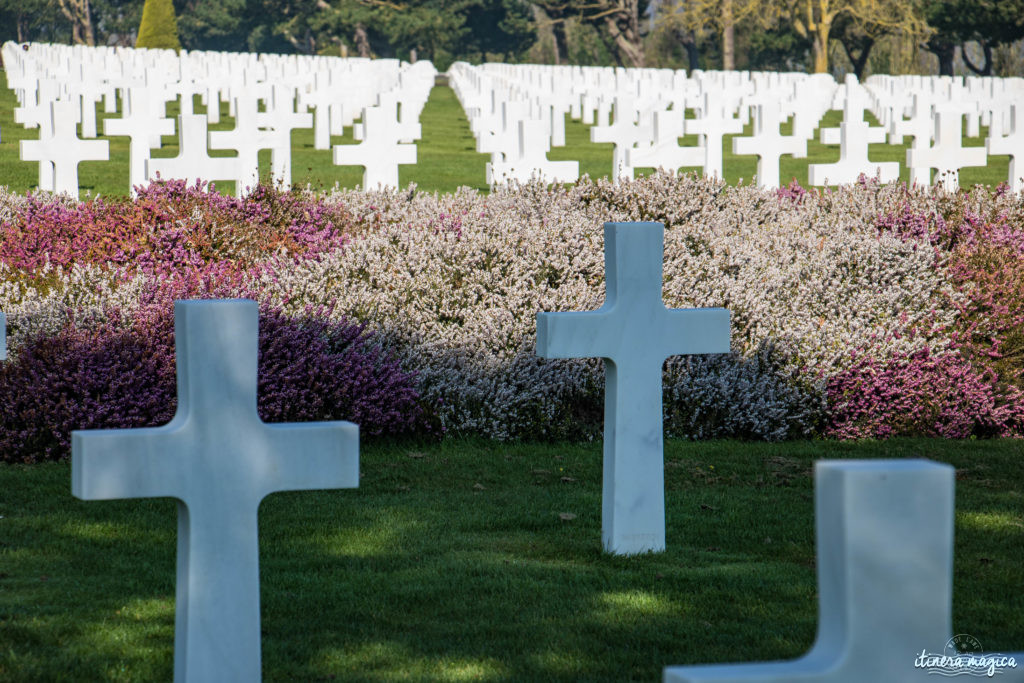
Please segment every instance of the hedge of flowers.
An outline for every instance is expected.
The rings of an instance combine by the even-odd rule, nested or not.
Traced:
[[[887,437],[895,435],[1022,436],[1024,425],[1024,202],[1001,188],[952,194],[865,182],[833,191],[766,191],[687,176],[658,175],[619,185],[585,179],[567,188],[529,184],[501,188],[487,196],[468,190],[433,196],[414,190],[320,194],[263,187],[242,201],[172,181],[144,187],[135,200],[71,200],[47,195],[18,196],[0,191],[0,308],[8,314],[10,359],[0,366],[0,459],[26,461],[67,457],[70,429],[159,425],[174,413],[172,301],[179,298],[250,297],[261,303],[259,410],[266,421],[349,419],[361,424],[364,435],[475,433],[492,438],[593,438],[601,434],[604,377],[600,360],[543,360],[534,355],[536,312],[596,309],[604,298],[603,221],[656,220],[666,223],[664,298],[669,307],[724,306],[732,313],[732,353],[670,359],[665,368],[665,424],[669,435],[693,438]]]

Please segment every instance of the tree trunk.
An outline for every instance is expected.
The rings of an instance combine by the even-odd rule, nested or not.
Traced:
[[[829,65],[828,62],[828,47],[829,43],[830,23],[821,19],[817,23],[813,33],[812,46],[814,65],[814,73],[827,73]]]
[[[568,64],[568,55],[567,38],[564,19],[560,19],[552,23],[552,31],[554,39],[555,51],[555,65]]]
[[[858,54],[854,54],[856,48],[852,48],[846,41],[842,43],[845,51],[854,69],[854,73],[859,81],[863,81],[863,74],[869,56],[875,42],[873,38],[867,37],[861,41],[860,50]]]
[[[966,44],[961,46],[961,53],[963,61],[967,67],[980,76],[991,76],[993,62],[991,45],[986,41],[980,41],[983,52],[984,61],[981,67],[975,66],[972,62],[966,49]]]
[[[699,53],[695,37],[692,31],[684,33],[680,36],[680,41],[686,51],[688,60],[688,71],[691,73],[699,69]]]
[[[358,56],[368,58],[371,56],[371,52],[366,28],[362,23],[358,23],[355,29],[353,41],[355,45]]]
[[[59,0],[59,7],[62,13],[71,24],[72,30],[72,44],[82,44],[91,46],[95,44],[94,30],[92,24],[89,0]]]
[[[733,6],[733,0],[722,0],[722,11],[721,15],[722,29],[722,68],[726,71],[730,71],[735,69],[735,41],[734,20],[732,8]]]
[[[939,73],[943,76],[953,76],[953,64],[955,52],[955,45],[946,41],[934,40],[929,40],[926,45],[927,49],[935,54],[939,61]]]
[[[89,0],[83,0],[82,4],[83,6],[84,30],[86,45],[91,46],[95,46],[95,35],[93,23],[91,17],[91,6]]]
[[[611,47],[620,65],[630,67],[644,67],[644,56],[639,27],[639,13],[638,0],[617,0],[614,10],[609,10],[603,14],[604,24],[612,43]]]

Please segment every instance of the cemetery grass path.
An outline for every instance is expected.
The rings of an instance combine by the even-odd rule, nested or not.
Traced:
[[[486,191],[484,170],[488,155],[477,153],[464,111],[449,87],[434,87],[421,116],[423,139],[417,143],[418,164],[399,167],[399,182],[403,188],[412,183],[427,192],[453,192],[462,185]],[[38,131],[14,123],[13,110],[16,105],[14,92],[7,88],[6,73],[0,69],[0,182],[19,194],[37,187],[38,163],[20,161],[18,140],[38,138]],[[293,185],[325,190],[335,186],[353,188],[362,182],[362,167],[333,165],[330,150],[314,150],[312,129],[293,130]],[[81,195],[127,196],[128,192],[128,137],[99,137],[110,141],[110,161],[89,161],[79,164]],[[548,156],[552,160],[579,159],[581,173],[596,178],[607,177],[612,165],[612,145],[590,143],[589,127],[566,116],[566,147],[553,148]],[[795,178],[803,187],[807,187],[809,163],[833,163],[839,159],[839,147],[821,145],[817,134],[808,143],[808,158],[781,157],[780,178],[783,186]],[[961,171],[961,186],[969,187],[974,184],[994,185],[1007,180],[1009,157],[991,155],[985,168],[967,168]],[[732,155],[732,135],[723,139],[725,179],[729,184],[750,183],[756,171],[756,157]],[[874,161],[900,161],[902,182],[909,178],[905,166],[907,145],[871,144],[869,158]],[[164,136],[162,149],[153,152],[153,158],[176,156],[178,152],[176,136]],[[226,105],[222,104],[221,121],[209,130],[229,130],[234,124]],[[822,127],[838,126],[843,112],[830,110],[822,120]],[[331,136],[332,144],[356,144],[350,126],[344,136]],[[270,152],[266,149],[259,154],[261,174],[269,174]],[[987,128],[983,127],[979,138],[964,138],[964,146],[983,146]],[[97,130],[102,131],[102,121],[109,117],[97,103]],[[218,183],[218,190],[232,195],[234,182]],[[681,138],[682,144],[695,145],[698,139],[692,135]],[[175,116],[179,108],[176,103],[167,105],[168,116]],[[206,112],[197,95],[194,104],[196,113]],[[234,156],[230,151],[212,151],[210,156]],[[782,124],[782,134],[791,133],[791,124]],[[868,113],[868,121],[875,126],[878,122]],[[748,124],[743,136],[751,133],[752,124]],[[644,176],[654,169],[639,169]]]
[[[362,457],[362,482],[359,490],[275,494],[260,507],[264,680],[415,681],[659,681],[663,666],[797,657],[811,645],[815,634],[816,606],[812,466],[815,458],[927,457],[957,466],[954,631],[974,634],[988,651],[1024,651],[1024,485],[1020,441],[895,440],[887,442],[700,443],[669,441],[666,446],[668,552],[625,559],[600,553],[601,443],[540,445],[451,440],[427,445],[366,445]],[[85,503],[70,496],[70,466],[61,463],[28,466],[0,465],[0,681],[164,681],[172,676],[176,506],[168,499]]]

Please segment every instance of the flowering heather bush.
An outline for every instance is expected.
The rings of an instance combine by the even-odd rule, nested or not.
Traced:
[[[977,370],[970,362],[955,352],[932,354],[928,348],[904,357],[895,357],[883,362],[867,357],[829,381],[828,396],[831,413],[827,434],[841,438],[885,438],[893,436],[934,436],[950,438],[965,438],[971,436],[1021,436],[1024,432],[1024,396],[1018,387],[999,384],[990,372]]]
[[[891,410],[885,401],[873,398],[902,387],[905,403],[940,405],[946,391],[944,414],[949,436],[1020,434],[1024,407],[1024,288],[1024,218],[1019,201],[999,190],[989,197],[977,189],[971,193],[943,196],[934,208],[921,211],[905,204],[894,212],[879,217],[878,228],[913,243],[931,245],[958,295],[956,302],[958,314],[947,332],[949,346],[957,356],[892,358],[884,371],[869,364],[853,369],[850,376],[837,376],[830,387],[830,395],[837,390],[861,416],[860,423],[876,422]],[[830,430],[844,436],[852,435],[849,416],[837,409]],[[904,431],[908,428],[896,422],[896,412],[891,418],[866,429]],[[917,423],[918,433],[934,433],[935,427]],[[947,377],[958,377],[963,386],[951,385]],[[879,383],[902,381],[887,388]],[[923,385],[918,379],[929,378],[931,382]]]
[[[112,320],[92,329],[67,326],[56,334],[35,335],[22,345],[15,359],[0,366],[0,460],[28,462],[68,457],[72,429],[121,428],[156,426],[171,420],[176,408],[176,385],[172,315],[166,306],[145,306],[129,321]],[[395,360],[375,345],[360,325],[316,319],[296,320],[266,309],[261,313],[259,343],[258,413],[268,423],[342,419],[357,422],[363,436],[422,431],[426,426],[412,375],[403,371]]]
[[[669,307],[725,306],[732,314],[732,354],[670,359],[665,368],[665,425],[669,434],[691,438],[730,437],[770,439],[827,434],[846,437],[897,434],[1008,434],[1018,432],[1024,299],[1021,251],[1024,202],[1002,190],[950,194],[879,185],[871,180],[824,192],[794,186],[771,192],[687,176],[658,175],[624,184],[585,180],[568,188],[527,184],[502,188],[485,197],[467,189],[446,196],[404,191],[336,193],[323,197],[264,189],[240,202],[168,182],[146,189],[135,208],[0,195],[0,221],[8,232],[0,242],[0,305],[11,317],[13,361],[40,336],[130,329],[155,311],[169,311],[173,298],[249,296],[305,329],[316,320],[341,325],[355,319],[373,335],[368,347],[395,355],[391,373],[412,373],[425,412],[406,424],[399,409],[381,420],[401,432],[433,419],[445,431],[494,437],[593,438],[601,433],[604,378],[600,359],[544,360],[534,355],[536,312],[597,309],[604,301],[603,221],[656,220],[666,224],[663,298]],[[279,408],[329,393],[345,367],[325,373],[324,384],[287,384],[297,371],[274,380],[292,392]],[[17,246],[31,238],[47,246],[49,262]],[[75,216],[81,216],[91,237],[75,242]],[[895,395],[918,409],[891,411]],[[380,391],[377,412],[399,389]],[[25,222],[38,213],[42,228]]]
[[[953,321],[955,290],[934,266],[934,255],[893,236],[880,236],[874,222],[881,211],[897,202],[888,189],[866,185],[794,201],[748,187],[729,187],[714,181],[658,175],[626,185],[584,182],[567,190],[533,184],[503,189],[483,198],[468,190],[444,197],[400,192],[337,195],[356,216],[372,215],[380,224],[344,249],[300,262],[282,261],[261,274],[251,286],[269,302],[297,311],[308,305],[334,304],[336,311],[368,322],[401,354],[406,367],[419,369],[421,390],[448,430],[483,433],[496,438],[543,435],[557,437],[599,434],[603,380],[599,361],[542,361],[534,355],[535,315],[538,311],[594,310],[604,299],[603,222],[607,220],[661,220],[667,224],[663,298],[669,307],[726,306],[733,312],[733,356],[688,364],[695,371],[668,373],[670,431],[677,434],[777,438],[815,433],[823,416],[824,379],[849,365],[848,349],[872,346],[877,357],[920,349],[930,338],[899,335],[909,324],[935,331]],[[762,392],[757,402],[744,395],[748,387]]]
[[[75,264],[114,265],[157,275],[175,274],[219,263],[241,269],[252,267],[274,254],[286,253],[295,256],[336,248],[344,243],[351,218],[340,205],[328,205],[309,194],[279,191],[270,186],[262,186],[242,201],[207,191],[200,182],[190,188],[182,181],[165,181],[140,188],[138,199],[92,199],[78,204],[46,194],[32,195],[0,212],[0,259],[10,267],[33,272],[48,264],[65,267]]]

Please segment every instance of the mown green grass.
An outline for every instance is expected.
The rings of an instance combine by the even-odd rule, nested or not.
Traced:
[[[477,153],[466,117],[452,90],[447,87],[435,87],[421,117],[423,137],[417,144],[418,163],[414,166],[399,166],[399,182],[404,187],[411,183],[428,192],[451,192],[464,185],[486,191],[485,166],[489,156]],[[6,88],[6,75],[0,70],[0,183],[20,193],[37,186],[38,163],[19,161],[18,140],[39,138],[37,129],[27,130],[13,122],[14,92]],[[362,167],[334,167],[330,150],[313,150],[313,129],[293,130],[293,184],[323,189],[334,187],[355,187],[362,182]],[[111,137],[109,162],[83,162],[79,169],[82,194],[124,195],[128,193],[128,137]],[[576,159],[580,161],[580,173],[596,178],[608,176],[612,165],[612,144],[591,144],[588,126],[566,117],[566,146],[553,149],[548,156],[553,160]],[[831,163],[839,160],[839,147],[822,145],[816,137],[808,143],[808,158],[782,157],[779,176],[784,185],[794,178],[802,185],[807,186],[809,163]],[[985,168],[966,168],[961,171],[961,182],[965,187],[975,184],[994,185],[1007,180],[1009,160],[1008,156],[992,156]],[[732,155],[732,135],[723,140],[725,178],[728,183],[750,182],[756,172],[757,157]],[[905,167],[907,145],[871,144],[870,159],[877,161],[898,161]],[[174,156],[178,153],[175,136],[165,136],[161,149],[152,154],[157,157]],[[824,117],[821,126],[836,127],[842,119],[842,112],[832,111]],[[229,129],[235,124],[227,114],[227,105],[222,105],[222,120],[213,129]],[[332,144],[352,144],[356,142],[349,127],[345,136],[332,136]],[[963,139],[966,146],[983,146],[986,130],[982,128],[981,137]],[[260,155],[261,173],[269,173],[269,150]],[[218,190],[233,193],[233,183],[219,183]],[[696,135],[681,138],[681,144],[696,145]],[[168,104],[168,114],[177,113],[177,104]],[[232,152],[214,152],[213,156],[233,156]],[[196,97],[196,112],[206,111]],[[908,180],[908,171],[903,167],[900,180]],[[106,117],[99,105],[99,121]],[[641,174],[651,173],[654,169],[642,169]],[[743,135],[751,134],[749,123]],[[878,123],[869,115],[872,124]]]
[[[594,681],[659,680],[663,666],[796,657],[812,644],[817,620],[812,467],[817,458],[929,457],[957,467],[954,631],[973,634],[990,651],[1024,650],[1024,481],[1020,441],[897,440],[883,443],[800,442],[783,444],[669,442],[666,446],[668,552],[621,559],[600,552],[601,445],[506,444],[450,439],[436,445],[365,445],[359,490],[273,494],[261,506],[262,654],[265,680]],[[171,678],[173,656],[176,506],[170,499],[82,503],[70,496],[70,467],[60,463],[0,468],[0,681],[157,681]],[[941,648],[945,643],[912,643],[906,652],[909,667],[919,648]]]

